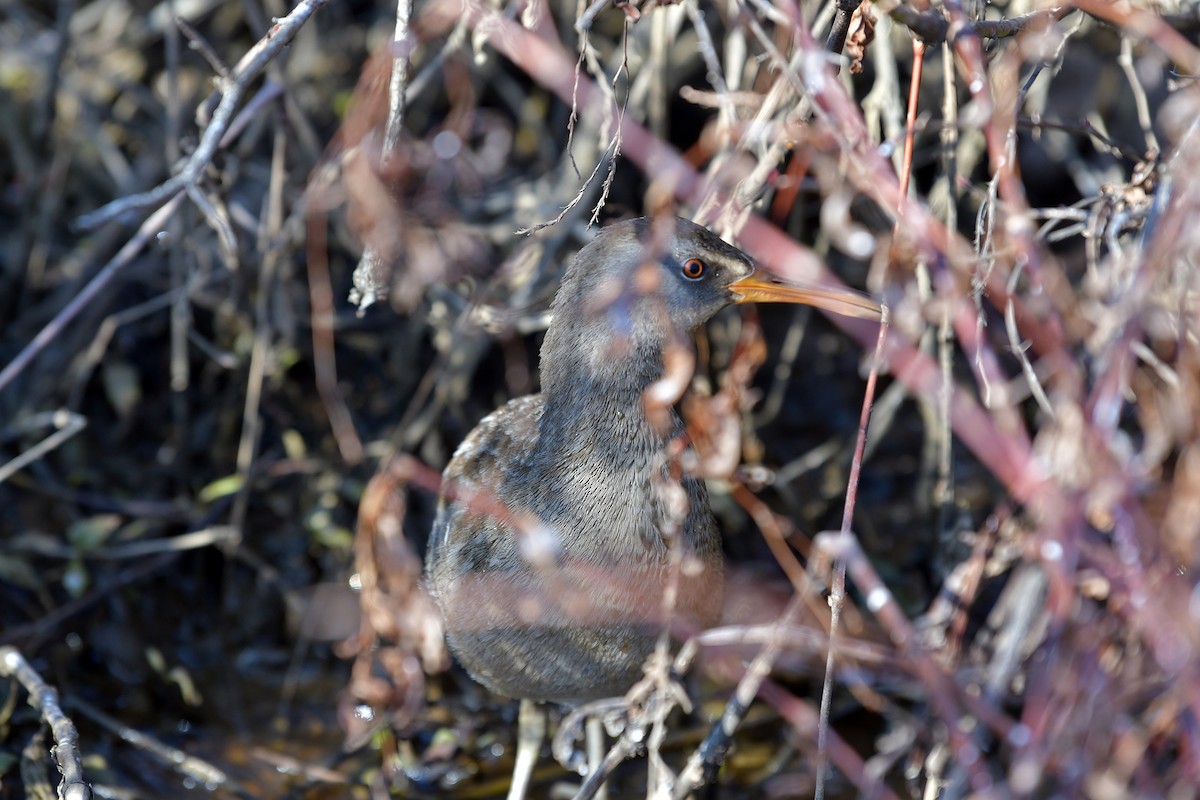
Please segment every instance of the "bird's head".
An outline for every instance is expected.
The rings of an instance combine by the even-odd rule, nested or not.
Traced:
[[[570,302],[586,316],[607,315],[619,331],[637,338],[639,333],[663,333],[668,327],[678,331],[696,329],[729,304],[752,302],[779,302],[811,305],[845,315],[871,319],[880,318],[879,305],[870,298],[848,290],[801,287],[780,280],[758,268],[748,256],[707,229],[686,219],[660,220],[641,218],[609,225],[579,253],[566,277],[555,309],[556,315],[565,310],[563,302]]]

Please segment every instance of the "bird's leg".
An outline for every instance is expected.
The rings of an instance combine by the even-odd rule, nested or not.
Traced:
[[[517,746],[512,779],[507,800],[524,800],[530,780],[546,731],[546,713],[543,707],[535,701],[523,698],[519,705]]]
[[[604,725],[602,717],[598,714],[588,718],[585,729],[585,740],[589,775],[597,770],[601,769],[606,754]],[[602,784],[594,796],[595,800],[607,800],[606,787]]]

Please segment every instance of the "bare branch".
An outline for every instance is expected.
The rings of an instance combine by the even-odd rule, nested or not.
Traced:
[[[222,144],[222,140],[251,84],[287,46],[310,17],[331,0],[301,0],[289,15],[276,20],[271,30],[241,58],[222,87],[222,98],[197,147],[180,172],[152,190],[113,201],[77,219],[75,225],[83,230],[92,230],[112,220],[133,212],[159,206],[180,192],[194,187]]]
[[[52,752],[62,778],[58,786],[58,797],[64,800],[89,800],[93,795],[90,787],[84,779],[79,747],[79,737],[75,725],[64,713],[60,704],[57,691],[45,682],[18,650],[4,645],[0,650],[0,677],[14,677],[29,693],[29,702],[38,712],[51,729],[55,742]]]

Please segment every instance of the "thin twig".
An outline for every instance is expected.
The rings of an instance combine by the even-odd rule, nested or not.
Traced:
[[[407,101],[407,80],[412,43],[409,37],[409,27],[412,10],[412,0],[397,0],[396,13],[396,23],[392,46],[393,61],[389,84],[389,109],[381,155],[381,164],[386,165],[392,157],[397,146],[403,127]]]
[[[90,703],[73,694],[67,698],[69,704],[94,722],[108,730],[127,743],[150,755],[180,774],[214,790],[220,788],[239,793],[243,791],[238,782],[217,766],[196,756],[171,746],[156,738],[143,733],[113,718]]]
[[[821,800],[824,796],[826,765],[830,736],[829,716],[832,702],[832,689],[835,661],[837,632],[845,597],[846,577],[846,564],[842,559],[835,562],[829,602],[831,612],[829,640],[819,715],[817,750],[815,800]],[[866,445],[867,431],[879,372],[883,364],[884,348],[889,328],[889,308],[883,306],[875,352],[865,388],[857,438],[847,483],[847,491],[840,531],[843,536],[852,536],[851,532],[863,457]]]
[[[71,300],[0,373],[0,392],[28,365],[28,363],[58,336],[66,325],[95,299],[99,294],[159,232],[177,209],[182,199],[182,195],[176,194],[146,220],[136,233],[121,249]]]
[[[56,429],[35,445],[9,461],[0,466],[0,484],[4,483],[9,477],[29,464],[43,457],[83,430],[87,424],[87,418],[82,415],[65,410],[34,415],[31,419],[21,421],[20,427],[25,430],[47,425],[51,425]]]

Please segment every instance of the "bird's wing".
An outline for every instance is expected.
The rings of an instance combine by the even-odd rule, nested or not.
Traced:
[[[443,487],[429,543],[429,563],[434,565],[444,550],[454,544],[472,547],[471,539],[494,537],[506,516],[520,510],[512,508],[512,476],[527,475],[538,436],[538,425],[544,405],[542,395],[536,394],[515,399],[485,417],[461,443],[443,474]],[[479,541],[478,546],[490,550],[493,543]]]

